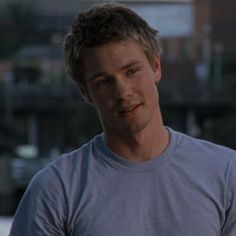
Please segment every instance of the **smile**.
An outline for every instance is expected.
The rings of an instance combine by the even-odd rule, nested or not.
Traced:
[[[140,108],[140,104],[139,104],[125,108],[122,108],[118,113],[118,114],[123,116],[124,114],[125,116],[130,114],[134,112],[139,106]]]

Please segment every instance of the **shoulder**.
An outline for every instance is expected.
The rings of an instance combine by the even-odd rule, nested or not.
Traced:
[[[174,153],[172,160],[172,164],[177,165],[181,169],[188,170],[190,174],[203,175],[209,176],[210,174],[215,180],[217,175],[218,176],[225,181],[227,181],[227,178],[232,174],[232,170],[236,168],[236,151],[227,147],[220,145],[204,140],[196,138],[190,136],[176,131],[170,130],[171,136],[176,140],[175,143],[176,143]]]
[[[33,178],[30,184],[37,187],[42,186],[47,186],[51,185],[52,186],[59,185],[66,186],[71,184],[75,179],[79,180],[81,176],[85,172],[94,165],[94,163],[96,160],[96,155],[98,155],[98,148],[96,144],[100,136],[96,136],[91,140],[87,143],[83,145],[79,148],[68,153],[66,153],[60,156],[55,160],[36,174]]]
[[[177,150],[181,152],[184,152],[190,154],[197,155],[203,157],[218,159],[222,159],[224,161],[236,162],[236,151],[230,148],[205,140],[197,138],[192,137],[188,135],[178,132],[174,131],[176,134],[178,138],[177,139]]]
[[[176,145],[174,154],[174,158],[172,158],[172,163],[175,168],[183,173],[187,174],[188,178],[195,179],[201,183],[210,183],[210,188],[219,189],[231,189],[235,194],[236,188],[236,151],[227,147],[210,142],[205,140],[194,138],[185,134],[171,130],[171,134],[175,137],[176,141]]]

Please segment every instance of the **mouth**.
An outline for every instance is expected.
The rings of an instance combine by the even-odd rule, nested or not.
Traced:
[[[134,113],[141,105],[142,104],[135,104],[137,105],[133,105],[128,107],[121,108],[116,114],[122,116],[128,116]]]

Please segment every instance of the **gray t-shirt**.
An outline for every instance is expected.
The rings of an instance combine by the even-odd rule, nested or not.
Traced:
[[[236,236],[236,151],[204,141],[198,140],[169,129],[171,136],[170,144],[161,156],[145,162],[134,162],[125,160],[112,152],[105,144],[103,134],[97,136],[79,149],[73,152],[62,156],[36,175],[31,182],[16,213],[10,235],[17,236],[122,236]]]

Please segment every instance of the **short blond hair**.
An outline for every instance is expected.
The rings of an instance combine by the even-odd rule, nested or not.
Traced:
[[[162,50],[158,35],[158,31],[149,26],[145,20],[133,11],[124,5],[116,3],[108,3],[95,6],[88,10],[79,14],[68,34],[66,35],[64,43],[64,56],[66,68],[68,73],[74,81],[84,83],[83,72],[83,59],[86,53],[86,49],[101,46],[109,42],[117,41],[134,40],[141,46],[151,65],[154,65],[155,57],[160,54]]]

